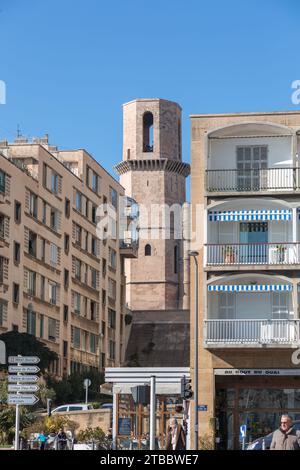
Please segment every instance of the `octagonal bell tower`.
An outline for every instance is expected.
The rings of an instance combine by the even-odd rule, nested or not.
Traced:
[[[127,281],[127,301],[131,310],[175,310],[188,308],[188,262],[184,242],[178,230],[179,216],[179,209],[186,201],[185,180],[190,171],[189,165],[182,162],[181,146],[181,107],[176,103],[160,99],[138,99],[123,105],[123,161],[116,166],[121,182],[125,189],[126,195],[132,197],[140,206],[139,250],[137,259],[126,260],[125,265]]]

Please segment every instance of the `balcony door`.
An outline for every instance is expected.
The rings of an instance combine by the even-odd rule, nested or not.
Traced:
[[[240,227],[239,240],[242,245],[240,245],[240,262],[244,264],[264,264],[267,262],[267,258],[268,228],[268,222],[241,222]]]
[[[239,191],[250,190],[257,191],[267,186],[267,181],[264,181],[263,174],[267,172],[263,172],[260,170],[266,170],[268,166],[267,161],[267,146],[239,146],[237,149],[237,190]]]

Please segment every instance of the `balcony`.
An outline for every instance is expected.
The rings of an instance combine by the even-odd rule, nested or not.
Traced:
[[[256,320],[248,319],[244,320],[230,319],[225,320],[217,319],[205,320],[204,324],[205,330],[204,335],[204,339],[206,347],[215,347],[246,346],[253,347],[268,346],[273,347],[286,345],[287,346],[293,345],[299,342],[300,334],[300,320]]]
[[[300,168],[290,168],[242,169],[226,169],[206,170],[205,188],[208,193],[224,193],[275,192],[282,191],[283,192],[300,191]]]
[[[300,264],[300,243],[255,243],[217,244],[209,244],[205,245],[206,251],[207,266],[245,266],[253,265],[290,266]]]
[[[137,240],[130,238],[124,238],[124,240],[120,240],[120,253],[123,257],[128,258],[137,258],[138,254],[138,245],[139,247],[138,240]]]

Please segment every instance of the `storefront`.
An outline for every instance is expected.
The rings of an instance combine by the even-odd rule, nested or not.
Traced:
[[[150,421],[150,405],[144,406],[141,404],[135,404],[133,400],[131,388],[137,385],[141,385],[150,384],[151,377],[154,376],[156,380],[156,418],[155,441],[156,449],[165,449],[166,442],[167,426],[168,421],[171,417],[175,417],[182,425],[184,417],[184,412],[180,396],[181,390],[181,379],[183,376],[190,377],[189,368],[107,368],[105,372],[105,377],[106,383],[112,384],[113,398],[113,439],[115,444],[118,448],[129,449],[149,449]]]
[[[246,442],[250,442],[258,437],[264,436],[278,428],[281,414],[288,413],[295,420],[300,420],[300,369],[215,369],[215,409],[218,420],[217,435],[220,439],[219,448],[224,449],[241,449],[240,426],[245,424],[247,429]]]

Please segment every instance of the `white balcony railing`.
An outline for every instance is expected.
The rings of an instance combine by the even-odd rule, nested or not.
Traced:
[[[213,320],[205,320],[205,328],[204,339],[206,344],[214,343],[233,344],[284,344],[297,343],[300,337],[299,333],[300,329],[300,320],[250,320],[252,319],[242,320],[238,319],[226,320],[215,319]]]
[[[235,244],[206,244],[206,251],[207,266],[240,265],[294,265],[300,263],[300,243],[253,243],[249,244],[245,243],[239,243]]]

